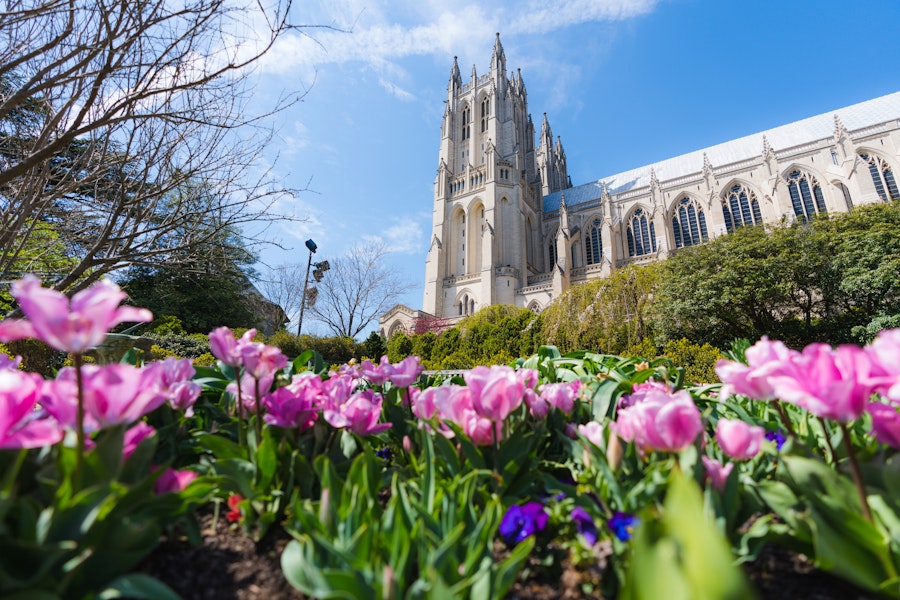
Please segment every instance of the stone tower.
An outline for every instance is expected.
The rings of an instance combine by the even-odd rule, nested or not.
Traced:
[[[427,257],[423,310],[438,317],[456,317],[471,314],[483,306],[494,304],[515,304],[518,291],[527,285],[528,277],[550,271],[553,258],[543,242],[542,197],[569,186],[564,152],[558,139],[554,145],[549,124],[544,114],[539,147],[535,148],[535,130],[527,105],[527,94],[521,73],[507,74],[506,58],[498,33],[494,45],[489,72],[479,76],[473,65],[469,80],[464,83],[456,57],[451,68],[442,123],[437,175],[434,185],[433,225],[431,242]]]

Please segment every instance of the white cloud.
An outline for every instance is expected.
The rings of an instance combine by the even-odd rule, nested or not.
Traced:
[[[389,253],[404,254],[418,254],[424,252],[424,242],[425,238],[424,229],[420,219],[409,217],[396,217],[390,226],[378,235],[367,235],[362,238],[367,241],[383,241],[387,244]]]
[[[510,2],[487,10],[481,3],[456,4],[451,11],[445,2],[434,0],[425,3],[381,1],[343,0],[313,13],[335,29],[313,28],[289,33],[278,40],[263,62],[263,69],[272,73],[291,74],[309,82],[316,69],[325,65],[361,61],[382,77],[382,86],[390,93],[404,100],[411,98],[399,82],[406,74],[395,62],[409,56],[459,56],[461,66],[465,72],[468,66],[483,59],[484,47],[497,31],[509,36],[550,32],[581,23],[600,21],[619,21],[651,12],[660,0],[531,0],[526,4]]]

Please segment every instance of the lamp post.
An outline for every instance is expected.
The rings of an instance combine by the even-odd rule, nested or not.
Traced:
[[[312,239],[308,239],[305,244],[309,251],[309,256],[306,274],[304,280],[304,285],[303,294],[301,300],[301,307],[298,322],[298,326],[297,335],[300,336],[302,328],[302,324],[305,307],[308,299],[308,291],[309,275],[311,266],[315,266],[316,270],[312,272],[316,282],[320,282],[325,272],[331,268],[327,260],[316,263],[312,263],[312,255],[317,251],[317,246]]]

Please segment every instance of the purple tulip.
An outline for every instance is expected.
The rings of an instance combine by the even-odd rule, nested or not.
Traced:
[[[266,423],[279,427],[291,429],[296,428],[302,432],[312,426],[318,418],[320,406],[324,399],[322,379],[315,375],[301,375],[293,376],[291,383],[286,386],[277,389],[264,397],[263,402],[267,412],[263,417]]]
[[[565,414],[569,414],[574,409],[574,403],[580,392],[581,388],[581,382],[577,380],[569,383],[549,383],[541,386],[540,393],[540,397],[550,406],[558,409]]]

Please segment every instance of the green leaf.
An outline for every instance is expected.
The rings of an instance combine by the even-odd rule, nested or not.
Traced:
[[[237,443],[219,435],[215,435],[205,432],[198,432],[195,434],[198,442],[202,447],[209,451],[218,459],[242,459],[246,460],[247,456],[246,450]]]
[[[109,584],[96,596],[101,600],[106,600],[116,598],[127,598],[139,600],[181,600],[180,596],[162,582],[148,575],[137,573],[133,573],[119,577]]]
[[[273,439],[268,427],[264,432],[263,439],[256,452],[256,461],[258,481],[257,484],[257,490],[264,491],[270,488],[279,464],[276,448],[277,443]]]

